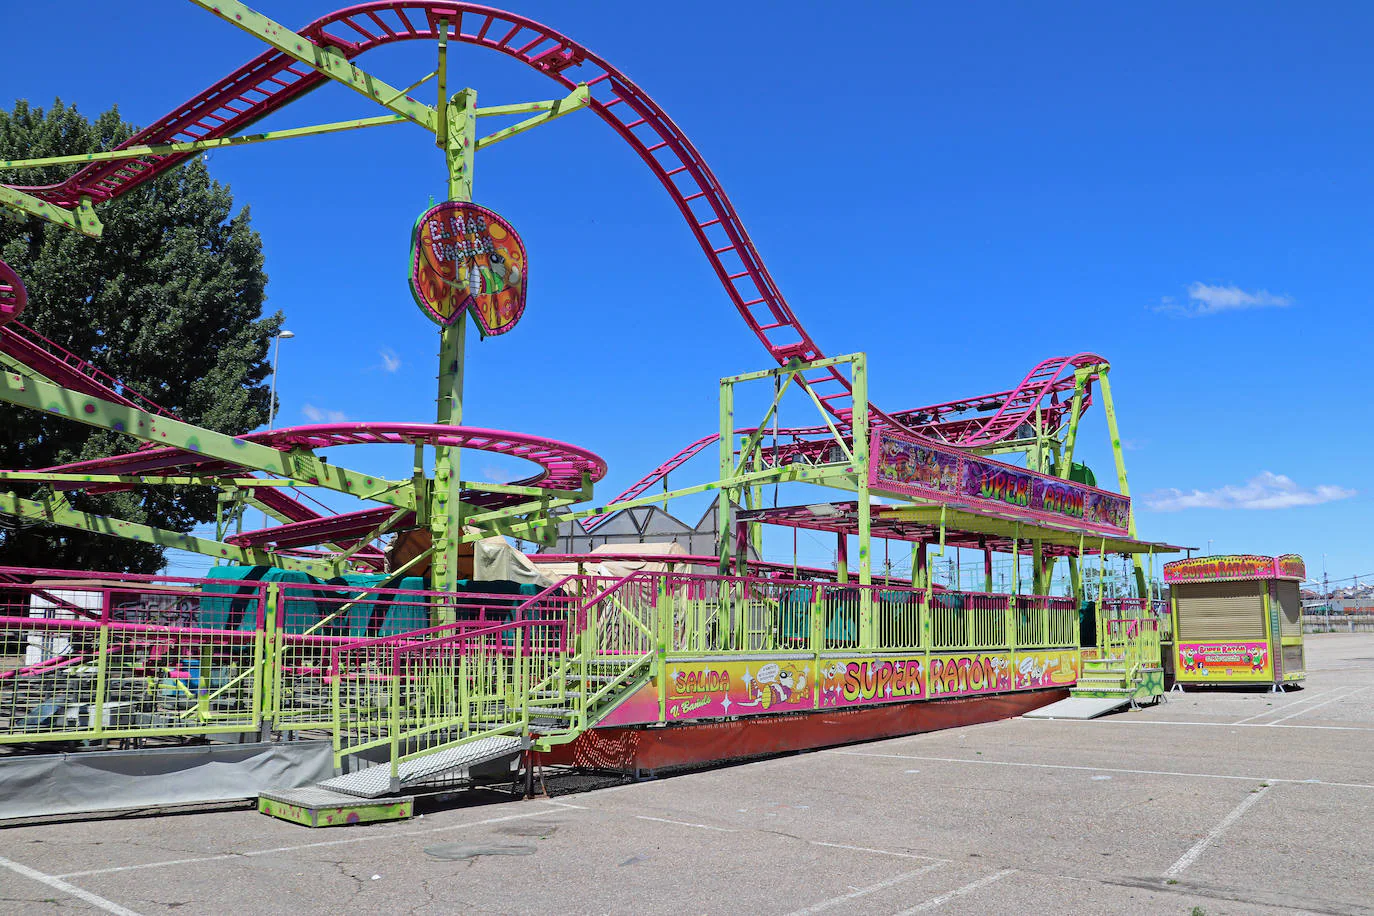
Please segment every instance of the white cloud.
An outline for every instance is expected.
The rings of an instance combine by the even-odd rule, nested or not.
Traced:
[[[1303,488],[1287,476],[1265,471],[1240,485],[1229,485],[1207,491],[1200,490],[1184,491],[1174,488],[1163,489],[1143,496],[1145,508],[1157,511],[1175,511],[1199,508],[1222,509],[1281,509],[1322,504],[1355,496],[1357,491],[1333,485],[1321,485],[1310,488]]]
[[[340,423],[349,420],[343,411],[323,409],[309,403],[302,405],[301,411],[304,416],[314,423]]]
[[[402,361],[398,354],[392,348],[384,348],[378,352],[382,360],[382,367],[385,372],[390,373],[395,373],[402,367]]]
[[[1235,286],[1211,285],[1195,281],[1187,287],[1188,302],[1181,303],[1171,296],[1164,297],[1152,310],[1192,317],[1204,317],[1224,312],[1261,308],[1288,307],[1294,304],[1292,297],[1270,293],[1266,290],[1247,291]]]

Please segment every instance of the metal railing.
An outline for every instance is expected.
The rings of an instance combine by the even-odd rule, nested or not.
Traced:
[[[1148,616],[1136,618],[1118,618],[1107,621],[1102,636],[1102,659],[1120,661],[1128,678],[1135,678],[1142,667],[1158,668],[1161,662],[1160,645],[1160,630],[1158,620]]]
[[[382,746],[388,747],[393,783],[403,762],[481,738],[501,734],[529,734],[534,686],[547,682],[565,660],[569,646],[566,620],[530,619],[499,623],[463,621],[420,632],[356,641],[333,649],[330,669],[336,763],[346,755]]]
[[[237,627],[210,626],[218,609],[197,580],[151,577],[135,578],[43,571],[38,581],[0,583],[0,743],[64,742],[257,731],[270,704],[265,669],[266,635],[262,627],[266,592],[260,587],[241,597]]]
[[[813,655],[847,652],[984,652],[1075,648],[1079,610],[1070,598],[1001,595],[767,578],[639,571],[623,577],[572,575],[534,595],[457,594],[350,585],[140,576],[0,569],[0,742],[85,741],[217,733],[333,733],[339,754],[390,745],[398,761],[501,728],[529,733],[528,708],[552,708],[567,719],[538,725],[542,733],[572,733],[593,723],[598,709],[632,682],[661,671],[668,654]]]
[[[573,633],[579,598],[559,592],[537,596],[440,593],[350,586],[109,574],[0,567],[0,744],[126,740],[224,733],[331,732],[339,723],[331,671],[335,651],[344,646],[396,635],[414,643],[446,636],[447,630],[427,626],[431,618],[452,619],[466,627],[489,627],[537,617]]]
[[[1172,618],[1169,602],[1164,599],[1109,599],[1102,602],[1101,613],[1104,620],[1109,621],[1115,619],[1138,619],[1142,617],[1152,617],[1157,623],[1158,631],[1163,642],[1172,642]]]
[[[592,577],[568,577],[560,587],[583,579],[581,593],[588,596],[580,611],[594,624],[598,653],[638,655],[653,650],[659,642],[670,653],[787,653],[851,649],[875,651],[1001,649],[1077,646],[1079,609],[1073,598],[975,593],[761,578],[639,571],[616,580]]]

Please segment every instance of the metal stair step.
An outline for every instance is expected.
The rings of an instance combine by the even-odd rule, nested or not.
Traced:
[[[521,751],[522,740],[516,737],[498,735],[480,738],[455,747],[446,748],[400,764],[399,771],[401,786],[412,785],[451,770],[465,768]],[[390,764],[385,763],[323,781],[317,785],[323,788],[361,797],[377,797],[391,791]]]

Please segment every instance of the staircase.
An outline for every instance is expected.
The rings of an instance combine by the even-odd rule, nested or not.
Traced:
[[[310,787],[265,791],[259,801],[259,811],[313,827],[410,817],[415,791],[472,784],[482,778],[508,778],[516,773],[526,752],[571,742],[652,677],[658,655],[645,637],[643,575],[595,583],[590,597],[567,597],[558,583],[509,612],[509,621],[472,620],[396,636],[356,640],[333,649],[329,673],[337,771],[350,761],[373,759],[385,749],[386,761],[344,773]]]
[[[1164,674],[1160,656],[1160,647],[1157,621],[1150,619],[1108,621],[1101,658],[1083,659],[1081,672],[1069,698],[1024,714],[1023,718],[1091,719],[1126,707],[1137,708],[1145,701],[1157,702],[1164,697]]]
[[[1070,690],[1070,696],[1080,698],[1113,698],[1128,702],[1132,698],[1134,687],[1133,680],[1123,659],[1110,658],[1106,659],[1090,659],[1083,662],[1082,671],[1075,686]]]

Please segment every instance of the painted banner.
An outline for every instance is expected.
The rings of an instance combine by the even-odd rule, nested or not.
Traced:
[[[1180,643],[1177,648],[1176,677],[1181,680],[1236,681],[1271,680],[1274,674],[1267,642]]]
[[[1300,581],[1306,578],[1305,562],[1300,555],[1289,554],[1280,556],[1275,559],[1275,569],[1278,577],[1296,579]]]
[[[947,448],[880,429],[876,438],[869,486],[947,502],[1010,509],[1038,519],[1075,522],[1087,528],[1115,535],[1127,535],[1130,518],[1130,501],[1128,497]]]
[[[524,245],[512,225],[491,210],[467,202],[449,201],[433,206],[418,218],[412,234],[410,287],[417,303],[432,320],[447,328],[470,310],[485,337],[505,333],[516,325],[524,311],[528,276],[528,261]]]
[[[1179,583],[1273,578],[1276,573],[1276,560],[1271,557],[1252,555],[1222,555],[1190,558],[1165,563],[1163,569],[1166,583]],[[1299,567],[1303,564],[1300,556],[1289,555],[1281,559],[1295,558]]]
[[[1006,691],[1070,686],[1082,670],[1077,650],[1042,651],[974,653],[938,655],[832,657],[819,659],[819,671],[813,676],[813,659],[766,661],[675,661],[668,665],[666,722],[859,706],[883,703],[979,695]],[[605,726],[658,722],[658,681],[650,681],[598,723]]]

